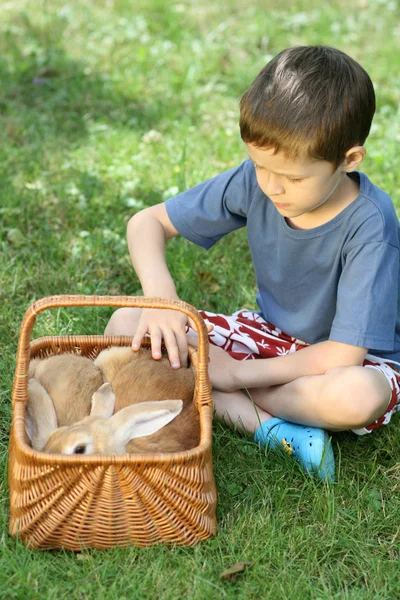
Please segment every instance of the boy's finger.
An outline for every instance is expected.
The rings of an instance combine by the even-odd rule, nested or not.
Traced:
[[[187,365],[188,357],[188,342],[186,333],[183,331],[176,334],[176,340],[177,342],[181,366],[185,366]]]
[[[191,328],[195,331],[197,331],[197,328],[193,320],[189,317],[188,316],[187,322],[187,326]]]
[[[140,326],[140,324],[139,324],[132,340],[132,349],[136,351],[140,349],[143,338],[147,331],[148,330],[147,325],[145,326]]]
[[[164,342],[167,352],[170,363],[172,368],[179,369],[181,365],[180,355],[178,346],[177,341],[173,332],[169,331],[164,334]]]
[[[151,343],[152,357],[157,360],[161,358],[161,341],[162,339],[161,332],[157,327],[150,332],[151,336]]]

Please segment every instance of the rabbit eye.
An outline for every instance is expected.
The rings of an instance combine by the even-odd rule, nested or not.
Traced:
[[[86,450],[86,446],[84,445],[79,445],[74,448],[74,454],[84,454]]]

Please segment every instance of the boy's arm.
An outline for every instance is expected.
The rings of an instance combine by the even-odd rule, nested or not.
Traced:
[[[166,264],[165,255],[165,240],[174,237],[179,233],[170,221],[164,204],[158,204],[139,212],[130,219],[127,229],[127,240],[132,263],[142,285],[144,295],[171,298],[177,298],[175,286]]]
[[[172,299],[178,299],[176,288],[167,266],[165,258],[165,241],[175,236],[179,233],[170,221],[164,204],[159,204],[142,211],[133,216],[128,223],[127,233],[128,245],[132,263],[141,283],[144,295]],[[156,359],[161,357],[161,341],[163,338],[172,367],[177,368],[187,360],[187,341],[185,333],[186,315],[178,311],[162,309],[142,309],[138,325],[132,343],[133,349],[139,349],[144,335],[149,332],[151,339],[152,356]]]
[[[214,387],[223,391],[232,391],[243,388],[267,387],[284,384],[304,376],[321,375],[336,367],[362,365],[367,349],[335,341],[328,340],[304,348],[297,352],[273,358],[242,361],[236,361],[218,348],[210,348],[211,355],[210,376]]]

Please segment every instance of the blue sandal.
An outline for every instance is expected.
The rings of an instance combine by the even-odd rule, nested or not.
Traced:
[[[333,481],[335,474],[334,456],[328,433],[324,429],[313,427],[305,426],[285,421],[279,418],[272,418],[263,422],[255,433],[254,437],[255,441],[264,446],[275,448],[281,446],[309,473],[327,481]]]

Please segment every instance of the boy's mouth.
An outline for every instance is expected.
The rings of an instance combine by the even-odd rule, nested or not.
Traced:
[[[289,208],[290,206],[290,204],[280,203],[274,202],[274,204],[277,208],[286,209],[284,208]]]

